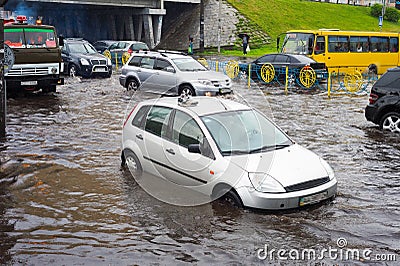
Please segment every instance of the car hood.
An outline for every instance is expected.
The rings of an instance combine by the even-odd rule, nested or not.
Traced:
[[[74,55],[79,58],[83,58],[89,60],[93,59],[102,60],[106,60],[106,57],[98,53],[87,54],[79,53]]]
[[[307,149],[297,144],[295,144],[286,148],[268,152],[246,155],[227,156],[226,158],[247,172],[263,172],[268,174],[281,183],[284,187],[328,176],[327,171],[322,164],[319,156]]]
[[[199,79],[218,80],[226,80],[230,78],[226,75],[222,73],[213,71],[196,71],[194,72],[181,72],[180,76],[184,75],[186,78],[184,78],[188,80],[193,79]]]

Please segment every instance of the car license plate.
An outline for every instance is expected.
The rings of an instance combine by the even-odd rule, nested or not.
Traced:
[[[98,67],[93,70],[96,72],[106,72],[106,68],[102,67]]]
[[[37,85],[37,81],[21,81],[21,85]]]
[[[302,206],[319,202],[328,198],[328,191],[323,191],[323,192],[306,196],[302,197],[300,197],[299,202],[299,206]]]
[[[220,93],[227,93],[231,91],[230,89],[220,89]]]

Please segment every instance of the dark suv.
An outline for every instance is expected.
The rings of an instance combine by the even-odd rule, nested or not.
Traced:
[[[77,38],[69,38],[64,40],[64,45],[62,48],[62,57],[64,64],[64,68],[68,75],[72,76],[79,75],[86,78],[96,76],[111,77],[112,73],[112,64],[110,59],[99,53],[96,50],[89,42],[83,39]]]
[[[365,110],[365,116],[367,120],[379,125],[381,129],[390,131],[400,133],[400,67],[390,69],[384,74],[381,77],[372,87],[369,99],[369,103]]]

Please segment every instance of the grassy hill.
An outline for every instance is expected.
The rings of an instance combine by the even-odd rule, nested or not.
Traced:
[[[332,28],[347,30],[380,31],[377,18],[370,16],[370,7],[348,5],[319,2],[296,0],[226,0],[247,18],[262,28],[267,33],[271,36],[272,43],[266,47],[251,50],[249,56],[257,56],[268,52],[272,52],[276,51],[276,37],[280,34],[292,29],[309,29]],[[384,21],[382,31],[400,32],[400,24]],[[230,54],[237,52],[225,51]],[[236,54],[241,55],[240,51]]]

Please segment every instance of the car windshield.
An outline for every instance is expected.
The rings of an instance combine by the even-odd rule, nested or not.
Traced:
[[[97,53],[97,51],[88,43],[71,43],[69,46],[70,52],[73,53],[90,54]]]
[[[190,72],[197,71],[207,71],[207,70],[202,64],[190,57],[186,58],[177,58],[173,59],[174,62],[180,71]]]
[[[222,155],[246,154],[264,152],[283,148],[292,145],[293,143],[290,139],[267,118],[256,110],[243,110],[241,111],[234,111],[219,113],[203,116],[201,118],[215,141]]]
[[[282,53],[295,54],[307,54],[307,55],[312,53],[313,45],[313,40],[314,36],[313,34],[299,33],[287,33],[285,37],[284,41],[282,45]]]

